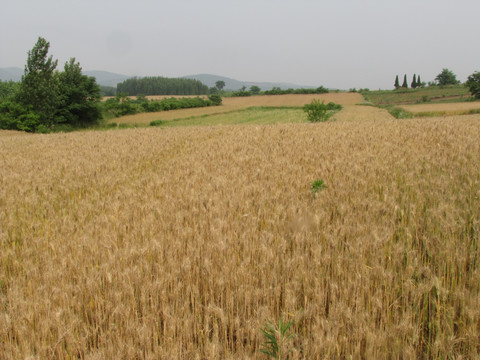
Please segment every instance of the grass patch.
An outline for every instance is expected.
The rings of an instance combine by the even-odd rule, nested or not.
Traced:
[[[251,107],[241,110],[218,114],[194,116],[186,118],[181,118],[168,121],[166,120],[157,120],[150,122],[150,126],[174,127],[181,126],[201,126],[224,125],[253,124],[258,125],[287,123],[299,123],[306,122],[306,117],[301,107],[262,107]]]
[[[429,102],[435,103],[450,102],[463,102],[471,99],[471,95],[466,87],[462,85],[456,85],[452,86],[434,86],[417,89],[384,90],[363,92],[362,94],[366,100],[377,106],[406,104],[415,104]]]
[[[393,116],[398,119],[404,119],[413,118],[414,116],[413,114],[400,107],[399,107],[390,106],[386,107],[387,111]]]

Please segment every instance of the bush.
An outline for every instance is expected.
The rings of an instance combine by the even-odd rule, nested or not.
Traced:
[[[213,94],[208,97],[210,101],[211,101],[214,106],[218,106],[222,104],[222,97],[220,95],[216,94]]]
[[[319,100],[314,100],[309,104],[304,105],[304,110],[307,114],[307,117],[310,122],[323,122],[328,120],[333,114],[335,112],[342,109],[341,105],[331,102],[325,105],[324,101],[320,102]]]
[[[475,98],[480,99],[480,72],[476,71],[468,77],[466,84],[466,85],[471,93]]]
[[[0,104],[0,129],[13,130],[20,130],[30,132],[38,132],[38,129],[41,124],[41,116],[36,112],[32,110],[27,106],[11,101],[7,101]]]
[[[304,111],[307,113],[307,117],[310,122],[323,122],[328,120],[328,110],[327,105],[325,105],[323,101],[321,102],[318,100],[313,100],[310,104],[306,104],[304,107]]]

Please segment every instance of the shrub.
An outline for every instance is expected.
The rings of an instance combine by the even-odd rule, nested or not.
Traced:
[[[304,106],[304,110],[307,114],[307,117],[310,122],[322,122],[327,121],[334,112],[343,109],[341,105],[331,102],[325,105],[324,101],[320,102],[321,101],[315,99],[311,103]]]
[[[212,102],[214,106],[218,106],[222,104],[222,97],[220,95],[216,94],[213,94],[208,97],[211,102]]]
[[[480,99],[480,72],[476,71],[468,77],[466,84],[466,85],[471,93],[475,98]]]

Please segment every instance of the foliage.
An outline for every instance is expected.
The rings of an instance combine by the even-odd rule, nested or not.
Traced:
[[[400,87],[398,75],[396,75],[394,86],[395,89],[399,89]]]
[[[116,87],[108,86],[100,86],[101,92],[101,96],[115,96],[116,94]]]
[[[0,129],[13,130],[20,130],[30,132],[36,132],[42,123],[40,114],[29,107],[14,101],[6,101],[1,103],[0,104]]]
[[[213,94],[208,97],[210,101],[211,101],[214,106],[218,106],[222,104],[222,97],[220,95],[216,94]]]
[[[100,98],[100,88],[96,83],[95,78],[82,75],[82,69],[79,63],[75,63],[75,58],[71,58],[64,66],[64,71],[59,74],[59,99],[56,122],[68,124],[74,127],[84,127],[96,124],[101,117]]]
[[[468,77],[466,84],[470,92],[475,98],[480,99],[480,72],[476,71]]]
[[[292,349],[290,343],[294,336],[293,334],[286,335],[293,324],[293,321],[284,322],[280,317],[279,323],[274,325],[271,321],[267,321],[267,322],[261,330],[262,333],[265,338],[265,342],[262,344],[262,348],[259,350],[263,353],[274,359],[282,360],[284,359],[288,359],[288,355],[293,351],[293,346]]]
[[[216,81],[215,85],[218,90],[221,91],[222,91],[225,86],[226,85],[224,81],[220,80]]]
[[[193,79],[177,78],[153,77],[135,78],[137,77],[125,80],[117,85],[117,93],[125,93],[131,96],[134,96],[142,94],[147,95],[197,95],[208,94],[209,90],[207,86],[202,83],[198,80]]]
[[[96,124],[101,117],[100,106],[100,88],[96,83],[95,78],[82,75],[80,64],[75,62],[74,58],[65,64],[64,72],[55,71],[58,61],[47,55],[50,45],[44,38],[39,37],[33,49],[29,51],[24,75],[21,82],[18,86],[10,85],[10,100],[0,108],[0,128],[20,130],[31,132],[42,132],[71,130],[76,127],[85,126]]]
[[[322,179],[317,179],[311,184],[311,188],[309,189],[313,192],[311,193],[317,193],[317,192],[322,190],[326,188],[328,188],[327,187]]]
[[[106,100],[103,105],[104,111],[113,116],[116,117],[146,112],[156,112],[180,109],[204,107],[221,105],[223,99],[218,95],[210,95],[208,99],[204,99],[199,97],[189,98],[186,97],[180,98],[171,97],[160,100],[149,100],[143,95],[138,96],[135,100],[131,99],[124,93],[119,93],[116,97]]]
[[[393,116],[398,119],[402,119],[411,118],[414,116],[412,114],[400,107],[387,107],[388,112]]]
[[[238,90],[240,91],[236,91],[231,94],[231,96],[235,97],[239,97],[252,96],[252,93],[250,91],[242,90]]]
[[[366,99],[376,105],[381,105],[409,104],[422,103],[426,99],[434,103],[449,101],[465,101],[465,99],[470,97],[469,91],[466,87],[459,85],[450,85],[442,87],[436,86],[422,87],[414,89],[382,90],[375,90],[363,95]]]
[[[309,104],[304,105],[304,110],[307,114],[307,117],[310,122],[323,122],[328,120],[331,115],[336,111],[340,110],[342,107],[341,105],[331,102],[325,105],[324,101],[320,102],[319,100],[315,99]]]
[[[461,82],[456,79],[456,75],[453,72],[446,68],[444,68],[441,73],[439,73],[435,79],[438,85],[444,86],[445,85],[455,85],[460,83]]]
[[[33,49],[29,51],[27,61],[17,97],[16,101],[25,106],[28,106],[40,116],[40,122],[47,127],[52,127],[55,123],[55,115],[57,111],[59,92],[59,79],[55,71],[58,61],[53,59],[52,56],[47,57],[50,43],[43,38],[39,37]]]
[[[270,90],[264,91],[265,96],[266,95],[275,95],[296,94],[322,94],[327,93],[330,91],[322,86],[319,86],[321,87],[310,89],[303,88],[295,89],[290,89],[282,90],[282,89],[278,87],[274,87]]]
[[[11,98],[15,96],[19,88],[19,83],[17,82],[12,81],[4,82],[0,80],[0,102]]]
[[[256,95],[260,94],[261,89],[259,89],[261,88],[255,85],[254,85],[252,86],[251,86],[249,91],[250,91],[252,95]]]
[[[407,77],[408,76],[404,75],[404,79],[402,84],[402,88],[408,88]]]
[[[411,85],[411,88],[415,89],[418,85],[417,84],[416,74],[414,74],[413,77]]]

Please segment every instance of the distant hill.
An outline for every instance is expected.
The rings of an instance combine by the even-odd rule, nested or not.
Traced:
[[[185,78],[195,79],[200,81],[209,87],[215,87],[216,82],[220,80],[225,82],[225,90],[239,90],[244,86],[248,89],[252,86],[258,86],[263,91],[270,90],[274,87],[278,87],[282,89],[297,88],[316,88],[313,86],[307,86],[289,83],[262,82],[241,81],[226,77],[217,75],[209,74],[198,74],[194,75],[183,76]]]
[[[106,86],[116,87],[118,83],[120,83],[124,81],[129,78],[131,77],[129,76],[105,71],[101,71],[95,70],[97,71],[83,71],[83,74],[96,78],[96,81],[99,85]]]
[[[225,90],[239,90],[244,86],[248,89],[253,85],[260,87],[262,91],[270,90],[274,87],[278,87],[282,89],[295,88],[313,88],[317,86],[308,86],[289,83],[261,82],[242,81],[218,75],[208,74],[199,74],[195,75],[191,75],[183,76],[183,78],[191,79],[195,79],[200,81],[209,87],[215,87],[215,83],[220,80],[225,82]],[[105,71],[93,70],[88,71],[83,71],[84,75],[95,77],[98,84],[103,86],[116,87],[117,84],[131,78],[131,76]],[[5,81],[13,80],[14,81],[20,81],[24,71],[23,69],[16,67],[10,67],[6,68],[0,68],[0,80]]]
[[[83,71],[83,74],[95,77],[98,84],[104,86],[109,86],[116,87],[117,83],[122,82],[130,77],[125,75],[104,71]],[[5,81],[20,81],[23,74],[24,74],[24,70],[20,68],[16,67],[10,67],[6,68],[0,68],[0,80]]]

